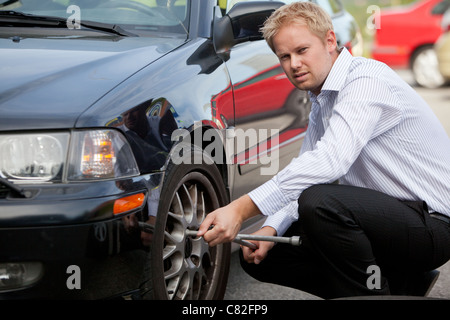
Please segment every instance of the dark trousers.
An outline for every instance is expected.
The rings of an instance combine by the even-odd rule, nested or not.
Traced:
[[[269,252],[267,257],[258,265],[246,263],[241,257],[241,264],[245,271],[257,280],[292,287],[326,299],[342,297],[370,295],[412,295],[412,280],[423,275],[425,271],[433,270],[450,260],[450,226],[447,222],[431,217],[424,202],[403,202],[379,192],[357,187],[338,185],[318,185],[305,190],[299,198],[299,220],[291,225],[284,236],[300,235],[303,243],[299,247],[278,243]]]

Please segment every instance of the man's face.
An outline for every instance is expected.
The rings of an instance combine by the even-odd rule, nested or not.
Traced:
[[[124,114],[123,115],[124,124],[125,124],[127,128],[134,131],[138,130],[139,127],[144,128],[146,128],[145,123],[147,120],[145,113],[145,110],[141,109],[133,109]]]
[[[273,38],[273,45],[282,67],[287,76],[294,86],[302,90],[309,90],[318,95],[327,76],[330,71],[333,64],[337,57],[336,44],[336,39],[333,31],[328,32],[326,39],[321,39],[310,31],[306,25],[298,24],[291,24],[282,27]]]

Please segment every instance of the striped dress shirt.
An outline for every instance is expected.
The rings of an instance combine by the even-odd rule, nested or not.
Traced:
[[[383,192],[401,200],[425,200],[431,210],[450,216],[450,140],[442,125],[425,101],[389,67],[377,61],[360,57],[354,57],[344,48],[335,62],[318,96],[309,92],[312,103],[309,126],[299,156],[293,159],[291,163],[270,180],[248,194],[264,215],[268,216],[264,225],[273,227],[281,236],[292,223],[298,219],[298,199],[303,190],[315,184],[330,183],[337,180],[342,184],[363,187]]]

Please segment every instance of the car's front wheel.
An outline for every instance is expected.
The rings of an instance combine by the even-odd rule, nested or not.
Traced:
[[[227,283],[231,251],[229,243],[211,247],[201,238],[186,236],[186,230],[197,230],[207,214],[227,203],[228,199],[221,174],[215,164],[209,165],[203,162],[169,166],[162,190],[152,247],[152,270],[154,298],[159,299],[207,300],[212,299],[223,299]],[[197,155],[197,159],[206,155]]]

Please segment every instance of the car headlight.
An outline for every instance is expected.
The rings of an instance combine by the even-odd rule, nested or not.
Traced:
[[[61,178],[62,170],[69,139],[69,133],[54,133],[52,134],[14,134],[0,135],[0,172],[3,177],[14,179],[31,181],[35,180],[40,181],[48,181],[57,178]]]
[[[78,181],[127,177],[138,175],[139,171],[130,147],[123,135],[117,130],[78,130],[69,132],[15,134],[0,135],[0,176],[13,180],[18,183],[35,181],[40,182]]]

